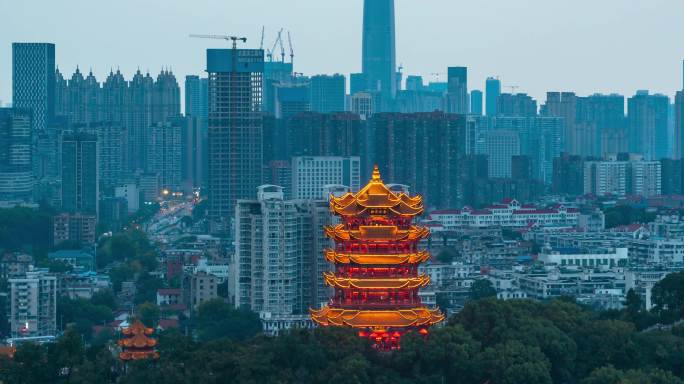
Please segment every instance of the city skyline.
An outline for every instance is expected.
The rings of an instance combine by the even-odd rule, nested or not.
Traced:
[[[585,0],[571,4],[553,4],[532,0],[510,4],[498,0],[486,5],[471,2],[455,4],[445,1],[430,1],[429,6],[399,0],[396,4],[397,66],[404,64],[404,75],[421,74],[428,82],[437,79],[431,73],[442,73],[438,80],[446,81],[446,67],[451,66],[468,66],[470,89],[483,89],[486,76],[499,76],[502,80],[502,92],[509,92],[513,84],[543,103],[546,91],[573,91],[580,95],[617,92],[629,97],[639,89],[649,89],[653,93],[664,93],[672,99],[675,91],[682,88],[682,61],[684,50],[657,43],[658,39],[684,34],[684,26],[676,20],[684,9],[684,4],[661,0],[635,5],[613,0],[595,4]],[[0,5],[0,11],[17,16],[7,20],[7,31],[0,39],[0,100],[5,103],[11,102],[11,42],[44,41],[56,44],[56,63],[64,73],[69,73],[79,66],[84,73],[91,68],[100,82],[110,70],[120,68],[128,80],[138,68],[154,73],[163,67],[171,68],[177,76],[203,73],[205,48],[224,48],[222,43],[188,38],[189,33],[222,33],[243,35],[249,38],[245,48],[258,48],[262,24],[266,27],[265,47],[270,47],[280,27],[292,31],[296,70],[309,75],[338,72],[347,75],[361,71],[362,1],[324,3],[302,0],[283,3],[261,0],[244,4],[219,4],[208,1],[197,7],[178,4],[161,9],[155,4],[136,4],[137,13],[127,14],[127,24],[137,28],[120,28],[118,18],[100,18],[97,7],[84,1],[71,2],[69,6],[36,1]],[[71,19],[79,21],[81,28],[63,28]],[[30,16],[37,28],[25,28],[23,22]],[[119,9],[130,9],[134,3],[126,1],[118,3]],[[30,14],[39,4],[46,12]],[[251,9],[269,9],[261,13],[247,12]],[[552,28],[555,34],[550,35],[543,32]],[[231,17],[235,13],[240,15],[239,21]],[[307,9],[304,22],[301,9]],[[430,19],[428,23],[414,21]]]

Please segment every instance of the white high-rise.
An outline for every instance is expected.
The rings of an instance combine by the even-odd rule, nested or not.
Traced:
[[[327,290],[318,277],[328,266],[324,259],[324,249],[330,245],[324,234],[323,227],[332,221],[326,200],[284,200],[282,187],[271,185],[258,186],[257,200],[238,200],[236,211],[235,226],[236,230],[234,272],[235,307],[245,307],[257,312],[266,312],[279,316],[295,314],[305,314],[309,307],[316,305],[328,295]]]
[[[292,162],[292,195],[293,199],[307,199],[312,200],[325,199],[329,196],[324,195],[324,190],[327,185],[341,185],[348,186],[351,190],[356,191],[360,189],[360,160],[359,156],[347,157],[319,156],[321,157],[293,157]]]

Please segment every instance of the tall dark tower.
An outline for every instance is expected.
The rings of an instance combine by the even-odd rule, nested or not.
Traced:
[[[379,91],[385,101],[396,97],[397,85],[395,42],[395,23],[394,0],[364,0],[363,37],[362,70],[368,89],[372,91]]]

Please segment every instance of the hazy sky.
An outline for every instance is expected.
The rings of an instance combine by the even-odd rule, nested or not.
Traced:
[[[397,63],[403,63],[405,74],[421,74],[428,80],[434,79],[433,73],[444,73],[449,65],[469,67],[469,88],[482,90],[486,76],[499,76],[505,86],[514,85],[543,102],[546,90],[570,90],[582,95],[597,92],[617,92],[630,96],[639,88],[671,95],[682,86],[682,60],[684,56],[684,0],[396,0],[397,32]],[[100,82],[111,68],[119,67],[128,79],[138,67],[156,75],[163,66],[171,67],[182,86],[184,75],[202,73],[205,64],[204,48],[225,46],[221,41],[188,38],[188,34],[239,34],[249,37],[248,46],[258,47],[262,24],[266,27],[266,46],[270,46],[280,26],[292,32],[296,71],[308,74],[360,71],[362,0],[116,0],[0,0],[0,99],[5,103],[11,100],[11,43],[17,41],[43,41],[56,43],[56,61],[63,74],[70,77],[77,64],[86,71],[91,67]]]

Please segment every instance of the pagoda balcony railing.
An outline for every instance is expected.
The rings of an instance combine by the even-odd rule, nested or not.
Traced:
[[[423,274],[418,276],[414,276],[394,278],[380,278],[376,277],[370,278],[344,277],[338,276],[330,272],[324,272],[324,280],[327,285],[332,287],[344,289],[367,290],[382,290],[391,291],[413,289],[427,286],[430,281],[430,276]]]
[[[326,260],[331,263],[338,264],[378,265],[418,264],[427,261],[430,257],[430,253],[425,250],[414,252],[380,253],[366,253],[344,252],[338,252],[328,248],[325,252]],[[367,251],[367,249],[362,251]]]
[[[402,254],[419,252],[418,247],[418,241],[414,240],[404,240],[393,242],[361,241],[355,240],[344,241],[336,242],[335,247],[335,251],[339,253],[362,254]]]
[[[417,265],[383,266],[368,266],[336,265],[335,275],[339,277],[356,278],[412,278],[417,277],[417,273],[418,269]]]
[[[331,300],[330,303],[333,306],[338,308],[358,310],[372,310],[377,309],[377,310],[400,309],[410,309],[423,306],[420,300],[399,300],[384,302],[366,302],[347,300],[342,301],[336,300]]]

